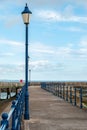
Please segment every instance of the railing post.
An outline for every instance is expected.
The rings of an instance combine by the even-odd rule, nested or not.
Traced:
[[[64,86],[64,82],[63,84],[63,100],[64,98],[65,91]]]
[[[62,83],[60,83],[60,86],[61,90],[60,88],[61,92],[59,93],[61,93],[60,98],[62,98]]]
[[[53,84],[51,84],[52,88],[52,95],[54,90],[53,88]]]
[[[70,85],[70,103],[72,103],[72,87]]]
[[[68,86],[66,86],[66,101],[68,101]]]
[[[12,106],[10,107],[14,108],[14,110],[12,116],[12,126],[11,130],[16,130],[15,127],[15,105],[16,101],[15,100],[12,102]]]
[[[22,105],[21,111],[23,115],[24,109],[24,86],[21,91],[21,107]]]
[[[51,82],[50,86],[51,84],[51,91],[52,89],[51,93],[53,93],[53,87]]]
[[[56,84],[57,90],[57,97],[58,95],[58,84]]]
[[[80,107],[82,110],[83,105],[82,107],[82,86],[80,89]]]
[[[56,90],[56,97],[57,95],[57,85],[55,85],[56,88],[55,92]]]
[[[21,93],[19,93],[19,97],[16,110],[18,112],[17,119],[18,117],[18,121],[16,130],[20,130],[21,124],[20,119],[21,119],[20,115],[21,117],[21,107],[20,109],[21,103]]]
[[[46,85],[49,93],[49,87],[47,83],[46,84]]]
[[[5,129],[6,128],[5,130],[8,130],[9,124],[8,119],[7,121],[8,115],[7,113],[3,113],[2,116],[1,126],[2,125],[6,125]]]
[[[49,91],[50,93],[50,87],[48,83],[45,84],[48,86]]]
[[[50,92],[52,92],[50,83],[49,82]]]
[[[17,102],[15,109],[15,115],[18,119],[18,111],[19,107],[18,109],[18,104]],[[19,98],[19,92],[16,97],[16,101],[18,102]]]
[[[76,106],[76,86],[74,89],[74,106]]]
[[[59,98],[61,95],[61,87],[59,82]]]
[[[58,98],[59,96],[59,82],[58,84]]]
[[[46,90],[49,91],[49,88],[47,84],[45,83],[44,83],[46,86]]]
[[[60,83],[60,98],[62,98],[62,83]]]
[[[49,82],[48,84],[49,88],[49,92],[51,92],[51,88]]]
[[[56,97],[56,85],[54,83],[54,94]]]
[[[55,87],[53,83],[51,84],[52,86],[52,94],[55,95]]]

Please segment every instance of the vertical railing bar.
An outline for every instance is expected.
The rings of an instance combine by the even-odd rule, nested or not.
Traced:
[[[82,86],[80,89],[80,107],[82,110],[83,105],[82,107]]]
[[[76,102],[76,86],[74,89],[74,105],[75,107],[77,103]]]
[[[70,86],[70,102],[72,105],[72,86]]]

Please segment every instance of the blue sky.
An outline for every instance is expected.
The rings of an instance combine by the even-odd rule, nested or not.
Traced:
[[[32,13],[29,26],[29,54],[30,58],[29,65],[29,69],[31,69],[31,80],[51,80],[62,81],[60,80],[67,81],[65,80],[72,81],[83,81],[87,80],[87,0],[31,0],[33,1],[25,0],[14,0],[16,1],[8,0],[4,0],[0,2],[0,79],[16,80],[25,79],[25,26],[22,19],[21,13],[24,9],[25,5],[25,3],[27,3]]]

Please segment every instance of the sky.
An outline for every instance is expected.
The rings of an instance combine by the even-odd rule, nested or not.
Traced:
[[[16,1],[8,0],[2,0],[4,1],[0,1],[0,80],[16,80],[25,79],[25,26],[22,19],[21,13],[24,9],[26,3],[27,3],[30,10],[31,10],[32,14],[30,18],[29,31],[28,38],[29,36],[28,44],[29,65],[29,70],[31,70],[29,75],[31,80],[34,81],[87,81],[87,0],[14,0]]]

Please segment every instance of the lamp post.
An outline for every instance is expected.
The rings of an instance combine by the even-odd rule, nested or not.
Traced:
[[[31,81],[31,69],[29,69],[29,84]]]
[[[26,119],[26,120],[30,118],[29,111],[29,98],[28,85],[28,26],[30,18],[30,14],[32,14],[32,13],[29,9],[27,5],[26,3],[26,5],[23,12],[22,13],[23,21],[25,25],[26,31],[25,35],[26,33],[25,38],[25,108],[24,119]]]
[[[29,70],[29,86],[30,86],[31,74],[31,69],[30,69]],[[30,64],[30,61],[30,56],[28,56],[28,58],[29,60],[28,60]],[[30,68],[30,65],[29,63],[29,68]]]

